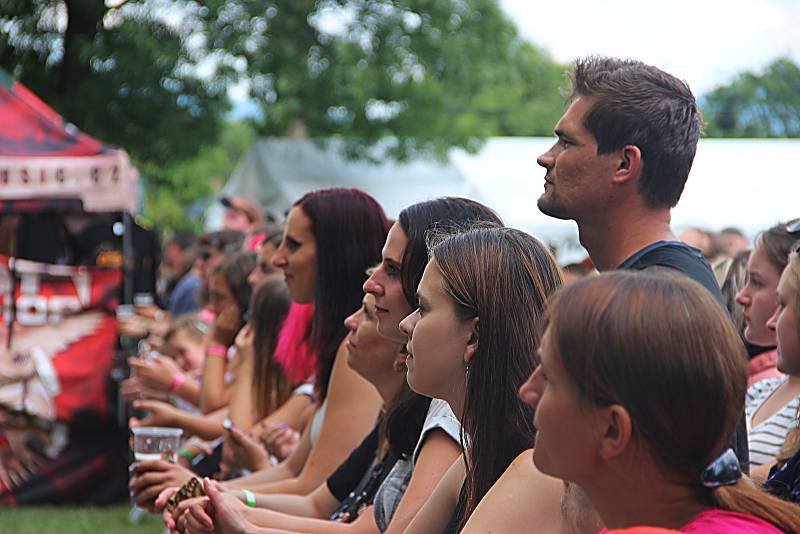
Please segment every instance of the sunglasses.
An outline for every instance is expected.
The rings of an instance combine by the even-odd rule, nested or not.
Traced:
[[[785,229],[790,234],[800,234],[800,218],[794,220],[787,223]],[[793,253],[800,253],[800,239],[790,248]]]

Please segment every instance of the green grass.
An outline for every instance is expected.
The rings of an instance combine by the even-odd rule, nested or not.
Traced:
[[[0,534],[49,534],[53,533],[64,534],[161,534],[165,531],[160,517],[146,514],[138,525],[131,524],[127,518],[131,508],[130,504],[103,508],[81,507],[58,507],[34,506],[0,509]]]

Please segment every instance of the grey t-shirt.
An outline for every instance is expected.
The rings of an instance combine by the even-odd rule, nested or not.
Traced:
[[[418,455],[425,438],[430,431],[437,428],[441,429],[456,442],[460,444],[461,425],[446,402],[439,399],[433,399],[431,403],[412,457],[399,459],[382,483],[377,492],[374,501],[374,514],[379,531],[384,532],[388,527],[410,481]]]

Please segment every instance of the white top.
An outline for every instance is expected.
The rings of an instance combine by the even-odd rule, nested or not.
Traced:
[[[377,526],[382,533],[386,530],[404,494],[413,473],[413,468],[423,443],[428,433],[432,430],[438,428],[442,430],[457,443],[461,444],[461,425],[453,413],[448,403],[439,399],[433,399],[430,405],[411,459],[402,458],[397,461],[378,489],[374,501],[374,512]]]
[[[784,376],[775,378],[760,381],[750,387],[747,392],[745,409],[750,455],[750,461],[753,466],[758,466],[772,463],[779,452],[790,430],[798,425],[798,407],[800,407],[800,396],[796,397],[770,417],[754,427],[752,423],[753,416],[760,407],[788,377]]]
[[[327,396],[323,403],[314,413],[311,420],[310,436],[311,444],[316,445],[320,435],[325,417],[328,399]]]

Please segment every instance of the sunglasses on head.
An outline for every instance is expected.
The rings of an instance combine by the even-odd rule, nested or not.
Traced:
[[[785,229],[790,234],[800,234],[800,218],[794,220],[787,223]],[[791,247],[791,252],[800,254],[800,239]]]

